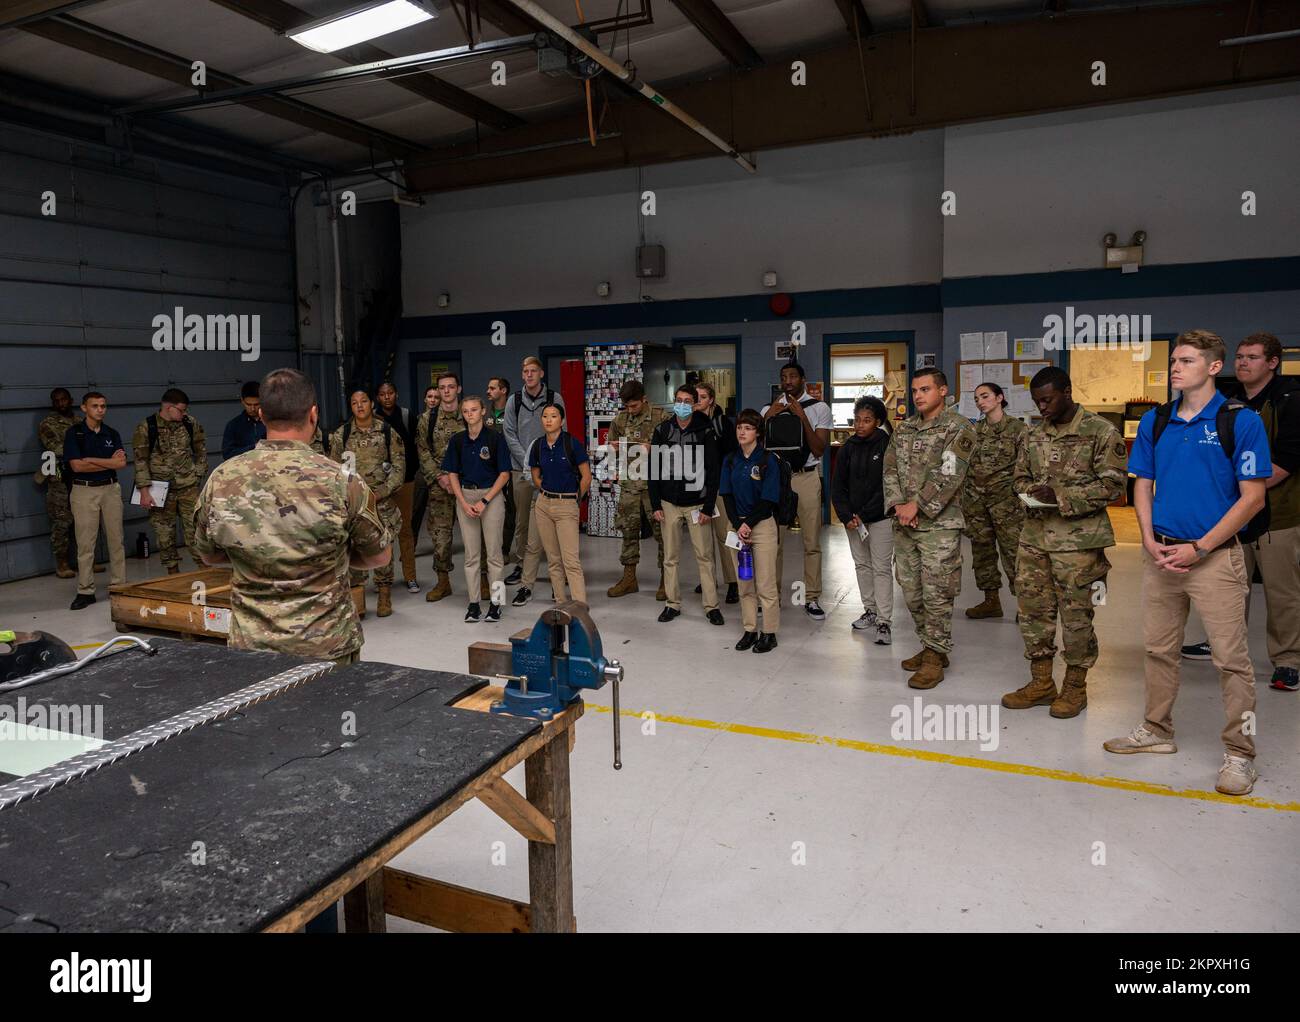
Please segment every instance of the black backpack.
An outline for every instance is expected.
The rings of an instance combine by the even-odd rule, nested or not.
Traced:
[[[386,450],[385,462],[391,465],[391,438],[392,428],[388,421],[381,416],[382,426]],[[349,418],[343,425],[340,454],[345,450],[352,431],[353,419]],[[430,443],[432,438],[430,429]]]
[[[1219,443],[1230,464],[1234,463],[1235,447],[1235,418],[1240,411],[1249,407],[1246,403],[1234,398],[1226,398],[1216,413],[1216,427]],[[1269,505],[1267,499],[1263,507],[1238,534],[1241,542],[1246,543],[1253,542],[1269,531],[1270,519]],[[1171,401],[1159,406],[1156,410],[1153,424],[1152,447],[1153,459],[1159,438],[1170,422],[1176,402]]]
[[[159,437],[159,428],[156,414],[151,414],[146,420],[148,435],[148,454],[151,459],[157,445]],[[193,446],[194,430],[192,419],[187,415],[182,417],[182,422],[188,434],[191,450]]]
[[[522,400],[522,389],[512,393],[508,401],[505,411],[508,415],[513,405],[513,411],[517,418]],[[545,399],[543,404],[555,403],[556,392],[547,386],[544,391]]]
[[[765,479],[768,464],[774,458],[777,464],[780,478],[779,485],[780,493],[774,512],[774,518],[779,526],[789,527],[797,519],[798,499],[792,487],[792,473],[789,463],[781,456],[764,449],[768,457],[759,468],[759,480]],[[729,463],[736,457],[736,452],[731,452],[724,461],[724,473],[732,471]]]

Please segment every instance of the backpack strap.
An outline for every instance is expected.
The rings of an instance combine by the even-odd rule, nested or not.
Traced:
[[[1231,464],[1235,454],[1235,419],[1241,410],[1248,407],[1244,402],[1236,399],[1227,399],[1220,407],[1216,415],[1216,428],[1220,445]]]
[[[385,442],[386,452],[385,462],[391,465],[391,438],[392,430],[388,420],[381,417],[384,438]]]
[[[349,438],[351,434],[352,426],[352,419],[349,417],[345,422],[343,426],[342,438],[340,448],[340,454],[346,450]]]

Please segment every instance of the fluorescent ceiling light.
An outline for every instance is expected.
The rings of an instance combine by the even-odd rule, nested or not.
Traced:
[[[387,2],[372,3],[343,12],[330,18],[319,20],[287,33],[291,39],[308,48],[321,52],[329,53],[348,46],[383,36],[433,18],[435,12],[409,0],[387,0]]]

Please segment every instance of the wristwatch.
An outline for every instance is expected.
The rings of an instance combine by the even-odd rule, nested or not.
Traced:
[[[1204,560],[1212,551],[1203,548],[1199,545],[1199,541],[1195,541],[1191,544],[1196,553],[1198,560]]]

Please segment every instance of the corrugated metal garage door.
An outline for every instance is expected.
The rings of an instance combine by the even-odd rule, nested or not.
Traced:
[[[111,403],[107,420],[128,442],[135,425],[158,406],[159,396],[169,386],[181,387],[191,397],[190,411],[206,429],[210,464],[219,462],[223,424],[237,412],[239,383],[296,362],[290,225],[287,194],[279,187],[138,156],[124,166],[111,150],[0,125],[0,580],[20,578],[53,570],[43,493],[31,480],[39,465],[36,427],[48,409],[50,388],[67,387],[77,405],[88,388],[104,392]],[[202,315],[260,315],[260,359],[242,362],[237,351],[154,351],[152,319],[177,307]],[[128,553],[144,520],[139,508],[126,508]],[[42,194],[53,191],[58,214],[42,216]],[[131,466],[119,477],[129,493]]]

